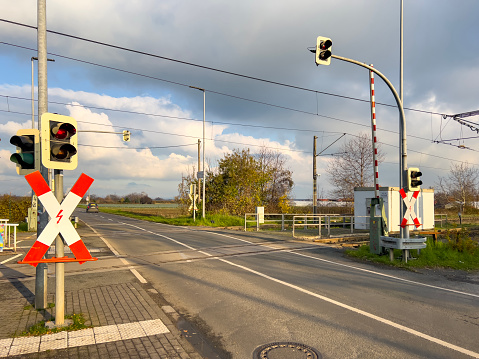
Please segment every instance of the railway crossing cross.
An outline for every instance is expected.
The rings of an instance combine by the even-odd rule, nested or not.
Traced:
[[[415,191],[412,196],[409,200],[406,193],[403,188],[399,192],[403,200],[406,205],[407,209],[405,213],[401,223],[400,226],[404,228],[408,225],[407,223],[410,215],[413,220],[414,224],[418,229],[421,225],[413,208],[414,205],[420,192],[421,191]]]
[[[20,263],[25,263],[30,264],[36,267],[38,263],[42,261],[42,258],[48,250],[55,238],[60,233],[80,264],[86,261],[94,260],[70,221],[70,216],[94,180],[90,177],[82,173],[81,175],[61,204],[57,200],[47,183],[38,170],[24,177],[30,185],[50,216],[50,220],[25,257]],[[62,260],[58,258],[54,261],[58,262]]]

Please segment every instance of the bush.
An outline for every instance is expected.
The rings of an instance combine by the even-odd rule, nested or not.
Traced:
[[[474,254],[478,248],[478,244],[474,241],[471,238],[468,230],[464,228],[460,231],[454,232],[452,233],[448,230],[446,234],[447,245],[450,249],[455,250],[462,253]]]
[[[31,199],[28,197],[21,197],[8,195],[0,196],[0,218],[5,219],[9,219],[9,223],[19,223],[24,221],[28,214],[28,209],[31,205]]]

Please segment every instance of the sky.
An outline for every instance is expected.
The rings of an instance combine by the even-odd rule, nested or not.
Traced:
[[[318,158],[318,194],[327,199],[333,189],[326,169],[344,143],[363,133],[371,134],[371,114],[369,98],[369,71],[359,66],[333,58],[329,66],[316,66],[310,47],[315,47],[318,35],[332,38],[332,54],[371,64],[388,78],[399,93],[400,85],[400,0],[348,0],[298,1],[246,0],[239,2],[211,0],[71,1],[47,0],[47,38],[48,64],[48,111],[73,117],[78,123],[78,168],[64,171],[64,189],[68,191],[82,172],[94,178],[90,193],[101,196],[145,192],[151,197],[174,198],[182,176],[197,170],[198,142],[203,136],[203,92],[189,87],[194,86],[205,89],[205,151],[207,167],[214,168],[222,157],[233,150],[247,148],[254,154],[263,147],[282,153],[295,181],[292,198],[312,198],[313,135],[317,137]],[[478,133],[446,116],[479,110],[479,44],[477,40],[479,4],[478,0],[404,0],[404,100],[407,140],[407,162],[410,167],[420,167],[425,188],[437,186],[438,178],[447,176],[452,165],[464,162],[477,168]],[[32,127],[31,107],[32,59],[37,54],[37,15],[37,0],[0,0],[0,192],[26,196],[32,190],[8,159],[14,150],[8,139],[20,129]],[[385,159],[379,166],[380,186],[399,186],[399,113],[392,92],[377,75],[375,81],[377,136]],[[122,142],[122,130],[131,130],[131,142]],[[37,97],[37,67],[34,61],[35,101]],[[475,116],[466,118],[476,124],[479,118]]]

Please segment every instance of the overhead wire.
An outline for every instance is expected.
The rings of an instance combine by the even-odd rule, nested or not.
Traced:
[[[53,34],[103,46],[115,49],[133,53],[186,65],[243,78],[289,88],[320,94],[367,103],[371,101],[369,100],[322,91],[312,89],[257,77],[238,73],[203,65],[146,52],[112,44],[65,33],[47,29],[46,31]],[[136,75],[189,87],[189,85],[184,84],[151,76],[136,73],[126,70],[122,70],[112,67],[96,64],[88,61],[71,58],[66,56],[48,52],[51,55],[56,56],[107,68],[122,71]],[[37,30],[38,27],[5,19],[0,19],[3,22]],[[405,107],[404,110],[414,111],[424,113],[429,113],[450,116],[446,114],[438,113],[429,111],[410,108]],[[2,44],[19,47],[35,51],[37,50],[4,42],[0,42]],[[395,108],[397,105],[376,102],[376,105],[380,105]]]
[[[47,30],[47,32],[61,36],[67,37],[82,41],[138,54],[165,60],[231,75],[271,84],[315,93],[316,95],[320,94],[368,103],[371,101],[337,94],[320,91],[251,76],[197,64],[137,50],[85,38],[56,31],[51,30]],[[208,92],[265,105],[322,117],[334,120],[366,127],[366,125],[355,122],[328,116],[321,115],[310,112],[277,105],[210,90]],[[166,82],[182,86],[190,86],[185,84],[138,73],[113,67],[73,58],[58,54],[48,53],[51,55],[96,66],[157,80]],[[37,27],[8,20],[4,19],[0,19],[0,21],[37,30]],[[410,108],[403,108],[406,110],[444,116],[451,116],[445,114]],[[2,44],[21,48],[36,51],[35,49],[4,42],[0,42]],[[262,126],[254,125],[223,123],[232,125],[243,126],[260,127],[269,128]],[[396,105],[376,102],[376,105],[392,107],[396,107]],[[408,136],[413,137],[423,140],[429,140],[418,136],[410,135]],[[397,134],[397,131],[382,129],[384,131]],[[123,110],[108,109],[111,111],[121,111]],[[304,130],[292,129],[298,131],[311,131],[309,130]],[[431,156],[441,158],[440,156],[425,154]],[[420,152],[409,149],[412,152],[422,153]],[[167,117],[169,116],[156,115],[156,116]],[[123,111],[127,113],[133,113],[128,111]],[[195,120],[189,119],[183,118],[186,120]],[[461,148],[466,148],[462,145]]]

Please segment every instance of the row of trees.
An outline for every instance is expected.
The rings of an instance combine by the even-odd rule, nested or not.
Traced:
[[[151,204],[155,201],[149,197],[145,192],[138,193],[134,192],[136,193],[131,193],[124,196],[120,196],[113,194],[108,195],[104,197],[102,197],[95,195],[90,195],[90,202],[113,204],[119,203],[122,204]],[[161,200],[160,198],[156,200]]]
[[[240,214],[253,212],[256,206],[264,206],[266,211],[270,213],[282,213],[288,210],[290,195],[293,187],[292,172],[286,168],[286,159],[282,154],[264,148],[257,154],[253,155],[247,150],[235,150],[220,160],[214,170],[207,171],[206,194],[206,207],[208,211]],[[372,143],[370,135],[362,133],[343,143],[339,150],[336,158],[330,162],[327,168],[328,178],[334,189],[329,195],[333,198],[353,201],[355,187],[373,187],[374,173]],[[479,200],[479,171],[465,163],[451,165],[450,173],[444,177],[439,177],[438,183],[430,187],[435,189],[436,206],[442,207],[454,205],[460,209],[474,207]],[[183,178],[179,188],[179,195],[178,200],[185,206],[190,204],[189,194],[190,184],[197,182],[194,167],[192,172]],[[384,160],[384,155],[378,147],[377,158],[379,164]]]
[[[264,206],[266,211],[270,213],[281,212],[287,212],[289,204],[289,197],[293,187],[292,172],[286,168],[286,158],[280,153],[263,148],[258,154],[251,154],[249,150],[236,150],[220,159],[216,168],[207,170],[206,179],[206,206],[209,211],[218,213],[241,214],[254,212],[256,206]],[[185,206],[191,203],[188,196],[191,184],[198,183],[195,174],[195,168],[192,172],[182,178],[178,188],[179,194],[178,200]]]

